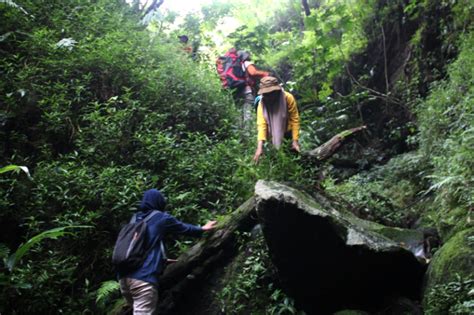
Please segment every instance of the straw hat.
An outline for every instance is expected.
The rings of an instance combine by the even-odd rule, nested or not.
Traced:
[[[275,77],[267,76],[265,77],[263,77],[260,81],[260,88],[258,92],[258,94],[262,94],[269,93],[274,91],[281,90],[281,86],[280,86],[278,81]]]

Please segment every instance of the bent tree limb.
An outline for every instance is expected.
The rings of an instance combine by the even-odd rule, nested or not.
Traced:
[[[317,159],[318,161],[322,161],[327,159],[335,153],[344,142],[354,134],[366,129],[366,125],[362,126],[345,130],[336,135],[322,145],[310,151],[304,152],[304,155]]]
[[[237,236],[239,232],[248,232],[257,224],[257,220],[255,208],[255,199],[253,196],[243,204],[223,222],[219,222],[219,226],[217,230],[202,240],[180,256],[177,262],[169,265],[163,274],[160,278],[160,297],[158,305],[158,314],[166,314],[189,313],[186,304],[183,300],[201,290],[200,288],[214,272],[218,272],[222,268],[236,255],[238,248]]]
[[[144,14],[143,12],[143,16],[145,16],[150,13],[150,12],[158,9],[164,2],[164,0],[153,0],[153,2],[146,8]]]

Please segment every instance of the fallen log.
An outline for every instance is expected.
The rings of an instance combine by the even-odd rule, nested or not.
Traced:
[[[204,288],[215,278],[232,259],[237,254],[238,248],[238,243],[236,239],[238,232],[248,232],[257,224],[255,208],[255,198],[253,197],[243,204],[223,222],[219,222],[219,227],[215,232],[200,241],[179,257],[177,262],[169,265],[160,278],[158,314],[210,314],[204,310],[208,307],[205,297],[206,293]],[[204,308],[202,312],[197,311]]]
[[[325,160],[332,156],[340,147],[345,141],[349,139],[355,134],[368,128],[364,125],[362,126],[345,130],[332,137],[331,139],[320,146],[312,150],[303,153],[303,155],[307,156],[311,158],[315,158],[316,160],[321,161]]]

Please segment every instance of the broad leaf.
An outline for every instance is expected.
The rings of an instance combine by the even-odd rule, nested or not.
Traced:
[[[0,168],[0,174],[12,171],[17,171],[21,170],[27,174],[29,178],[30,176],[31,178],[28,167],[25,166],[9,165],[2,168]]]
[[[15,265],[31,248],[33,246],[38,243],[42,240],[48,238],[55,239],[59,237],[63,236],[67,234],[72,234],[71,232],[65,231],[69,229],[84,228],[91,228],[91,226],[67,226],[65,227],[60,227],[45,231],[35,236],[30,239],[24,244],[19,247],[8,259],[6,264],[8,269],[12,271]]]

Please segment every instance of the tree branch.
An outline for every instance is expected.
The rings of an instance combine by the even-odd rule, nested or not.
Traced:
[[[362,84],[354,77],[350,71],[348,64],[346,62],[345,67],[346,71],[350,78],[352,82],[361,88],[366,90],[373,94],[371,96],[385,100],[398,105],[403,106],[403,105],[399,99],[395,98],[392,97],[387,94],[385,94],[370,88]],[[338,45],[339,50],[343,58],[344,61],[346,59],[345,58],[344,54],[340,45]]]
[[[306,16],[310,16],[311,13],[310,10],[307,0],[302,0],[302,3],[304,10]]]
[[[390,93],[389,92],[389,86],[388,73],[387,56],[386,49],[386,45],[385,43],[386,39],[384,29],[382,24],[380,24],[380,26],[382,33],[383,45],[384,63],[384,68],[386,88],[386,94]]]
[[[356,133],[366,129],[366,125],[358,127],[349,129],[341,132],[333,137],[322,145],[310,151],[303,153],[310,157],[316,158],[319,162],[327,159],[333,155],[347,138],[352,135]]]
[[[150,12],[155,10],[159,8],[164,2],[164,0],[153,0],[153,1],[149,7],[148,7],[143,15],[144,16],[145,16],[150,13]]]

